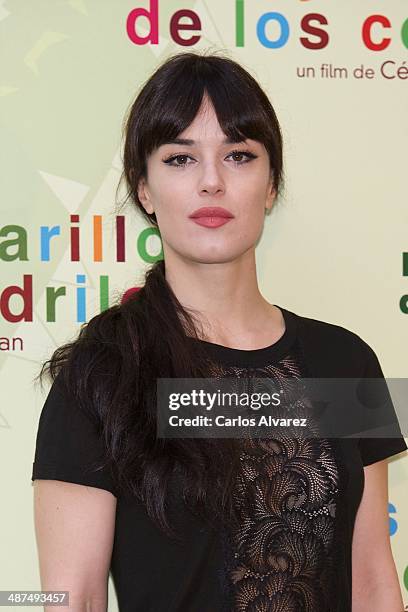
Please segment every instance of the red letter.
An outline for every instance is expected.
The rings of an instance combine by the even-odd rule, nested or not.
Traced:
[[[33,306],[32,295],[32,275],[23,275],[24,290],[15,285],[10,285],[9,287],[5,288],[0,297],[0,303],[1,313],[6,321],[16,323],[22,321],[33,321],[33,314],[32,310]],[[21,295],[23,299],[23,311],[19,314],[13,314],[10,309],[9,305],[10,299],[13,294]]]
[[[122,304],[132,297],[132,295],[140,290],[140,287],[132,287],[128,289],[127,289],[122,296],[121,301]]]
[[[317,21],[321,24],[327,25],[328,21],[324,15],[316,13],[312,13],[304,16],[301,21],[301,27],[304,32],[312,35],[317,36],[321,39],[319,41],[314,43],[310,42],[308,38],[304,37],[300,37],[300,41],[305,48],[312,49],[320,49],[324,48],[328,45],[329,39],[328,33],[324,30],[320,28],[311,26],[310,23],[312,21]]]
[[[374,22],[380,23],[384,27],[390,28],[391,24],[387,17],[380,15],[372,15],[367,18],[363,24],[362,31],[362,35],[363,41],[366,47],[371,50],[376,51],[380,51],[385,49],[389,46],[391,39],[389,38],[383,38],[380,43],[374,43],[371,39],[371,28]]]
[[[129,14],[127,18],[126,27],[128,36],[132,42],[138,45],[143,45],[150,41],[153,44],[159,44],[158,35],[158,0],[150,0],[150,11],[144,8],[134,8]],[[150,21],[150,33],[144,37],[139,36],[136,32],[136,19],[140,16],[144,16]]]
[[[201,22],[199,16],[193,11],[186,9],[182,9],[175,12],[170,21],[170,33],[174,41],[178,44],[184,46],[191,46],[195,44],[200,40],[201,36],[193,36],[188,39],[184,39],[179,36],[179,30],[201,30]],[[190,24],[180,24],[179,22],[182,17],[187,17],[191,19],[192,23]]]

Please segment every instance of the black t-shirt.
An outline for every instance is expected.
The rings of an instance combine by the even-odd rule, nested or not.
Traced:
[[[363,467],[408,449],[403,436],[388,438],[310,438],[301,440],[287,439],[256,439],[242,453],[236,500],[243,489],[253,501],[242,513],[242,525],[230,532],[214,529],[191,513],[181,502],[173,517],[184,536],[183,544],[168,538],[156,527],[139,501],[119,494],[108,471],[92,471],[92,463],[103,456],[104,448],[94,418],[77,408],[59,375],[51,388],[42,410],[38,428],[32,479],[55,479],[106,489],[118,498],[111,570],[120,612],[221,612],[226,611],[351,612],[351,552],[354,523],[364,486]],[[269,377],[284,380],[289,377],[344,378],[383,378],[381,367],[372,348],[355,333],[340,326],[299,315],[280,307],[285,320],[286,330],[281,338],[271,346],[253,350],[235,349],[203,341],[211,356],[222,367],[222,376]]]

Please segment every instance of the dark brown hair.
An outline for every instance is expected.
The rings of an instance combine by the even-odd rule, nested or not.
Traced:
[[[127,299],[106,309],[82,326],[76,338],[55,350],[51,358],[41,366],[40,379],[49,371],[53,381],[60,371],[67,386],[79,404],[96,413],[106,448],[106,461],[103,466],[111,470],[120,491],[134,495],[144,503],[152,520],[170,536],[177,536],[167,516],[169,486],[172,476],[177,472],[183,500],[195,511],[211,520],[234,519],[231,501],[234,467],[238,458],[233,439],[166,439],[156,437],[156,379],[160,377],[201,378],[213,376],[216,365],[209,360],[199,339],[205,337],[195,313],[180,304],[165,278],[165,261],[160,259],[146,272],[143,286]],[[268,152],[275,191],[280,195],[283,181],[281,130],[273,108],[267,96],[255,79],[238,63],[222,54],[183,52],[172,56],[162,63],[142,86],[124,119],[124,151],[122,180],[126,181],[127,193],[118,210],[130,201],[152,225],[157,226],[156,215],[147,213],[138,199],[137,190],[139,179],[147,176],[147,158],[161,144],[176,137],[191,124],[199,110],[204,94],[208,94],[224,134],[237,142],[249,138],[262,142]]]

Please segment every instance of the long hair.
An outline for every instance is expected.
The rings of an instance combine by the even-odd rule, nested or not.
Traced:
[[[83,324],[76,338],[55,350],[50,359],[44,362],[38,376],[41,380],[47,372],[53,381],[60,371],[70,392],[79,404],[91,408],[97,416],[106,449],[106,461],[98,467],[109,467],[121,492],[133,495],[143,502],[151,519],[170,537],[178,537],[168,515],[171,478],[176,474],[181,485],[180,496],[191,510],[212,521],[235,519],[231,494],[234,483],[234,470],[238,461],[238,451],[233,439],[189,438],[158,438],[156,432],[156,379],[162,377],[197,378],[213,377],[216,365],[206,356],[204,345],[197,340],[206,338],[195,312],[181,305],[166,280],[164,259],[159,259],[145,273],[144,284],[127,299],[110,307]],[[268,153],[274,188],[280,195],[283,179],[281,130],[274,110],[267,96],[255,79],[240,65],[228,57],[215,53],[182,52],[172,56],[162,63],[142,86],[124,119],[124,150],[122,179],[126,180],[127,194],[119,209],[129,201],[142,213],[150,225],[157,226],[156,214],[148,214],[138,200],[137,187],[140,179],[147,176],[147,157],[161,144],[178,136],[195,119],[205,93],[211,98],[220,126],[226,135],[237,142],[249,138],[262,142]]]

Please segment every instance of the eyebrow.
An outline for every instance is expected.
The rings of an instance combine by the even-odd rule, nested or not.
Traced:
[[[180,138],[176,138],[174,139],[168,140],[162,143],[162,146],[168,144],[173,144],[187,146],[191,146],[198,142],[192,139]],[[222,142],[222,144],[230,144],[242,142],[246,142],[246,139],[237,139],[226,137]]]

